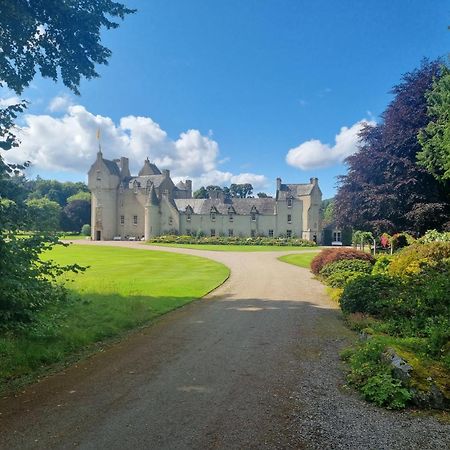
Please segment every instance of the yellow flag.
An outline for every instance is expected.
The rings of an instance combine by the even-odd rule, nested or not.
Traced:
[[[98,141],[99,139],[100,141],[100,130],[98,127],[96,135]]]

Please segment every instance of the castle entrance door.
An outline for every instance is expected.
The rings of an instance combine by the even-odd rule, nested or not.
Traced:
[[[98,230],[96,232],[96,240],[99,241],[101,240],[101,232],[102,231]]]

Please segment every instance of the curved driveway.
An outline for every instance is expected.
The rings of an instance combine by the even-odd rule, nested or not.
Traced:
[[[345,389],[338,351],[355,337],[344,327],[339,311],[326,295],[323,285],[311,278],[309,271],[277,261],[280,252],[229,253],[165,248],[160,250],[195,254],[222,262],[232,269],[230,279],[207,297],[164,316],[160,320],[122,342],[30,387],[16,397],[0,399],[0,449],[55,448],[114,449],[229,449],[274,448],[435,449],[450,447],[450,427],[431,417],[385,411],[367,404],[354,393]],[[96,243],[78,242],[78,244],[130,246],[143,251],[152,249],[139,243]]]

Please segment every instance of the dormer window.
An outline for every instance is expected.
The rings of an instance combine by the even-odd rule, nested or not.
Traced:
[[[216,219],[216,214],[215,212],[211,212],[211,221],[215,221]]]
[[[191,215],[192,214],[188,213],[186,215],[186,219],[189,223],[191,220]]]
[[[138,192],[138,184],[135,180],[133,183],[133,190],[134,194],[137,194]]]
[[[288,207],[292,207],[293,205],[293,201],[292,197],[289,197],[287,200],[287,205]]]
[[[229,207],[228,210],[228,212],[229,222],[233,222],[234,218],[235,211],[233,207]]]
[[[258,211],[257,210],[255,207],[256,206],[253,206],[250,213],[251,219],[251,221],[256,221]]]

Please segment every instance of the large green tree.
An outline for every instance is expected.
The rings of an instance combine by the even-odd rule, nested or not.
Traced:
[[[442,182],[450,182],[450,69],[444,66],[442,76],[434,82],[432,90],[426,94],[428,109],[428,114],[431,120],[428,124],[419,134],[419,139],[422,149],[417,155],[418,163],[425,168],[438,180]]]
[[[107,64],[111,51],[101,43],[101,34],[104,29],[112,29],[118,26],[116,19],[122,19],[133,11],[120,3],[110,0],[0,0],[0,87],[7,88],[20,96],[38,72],[43,77],[61,81],[77,95],[81,80],[97,77],[96,65]],[[17,239],[15,233],[17,229],[26,225],[29,211],[22,198],[7,199],[15,192],[11,183],[18,181],[17,171],[23,167],[8,165],[0,156],[0,326],[11,326],[12,321],[31,321],[35,310],[61,298],[62,289],[54,289],[52,281],[57,274],[61,273],[61,268],[40,261],[39,253],[57,243],[56,238],[45,236],[34,236],[28,239]],[[17,117],[26,107],[26,102],[20,101],[15,105],[11,105],[0,109],[0,149],[9,151],[19,145],[14,126]]]

